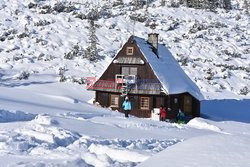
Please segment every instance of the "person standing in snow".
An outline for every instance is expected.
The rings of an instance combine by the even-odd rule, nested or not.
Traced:
[[[177,123],[185,123],[185,115],[181,110],[180,108],[177,116]]]
[[[125,112],[125,117],[128,118],[128,116],[131,110],[131,102],[130,102],[128,97],[126,96],[125,100],[122,105],[123,108]]]
[[[167,113],[165,108],[162,104],[161,106],[160,109],[160,121],[165,121],[166,119]]]

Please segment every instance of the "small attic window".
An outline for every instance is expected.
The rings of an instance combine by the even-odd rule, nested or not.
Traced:
[[[134,55],[134,48],[132,47],[127,47],[126,51],[126,55]]]

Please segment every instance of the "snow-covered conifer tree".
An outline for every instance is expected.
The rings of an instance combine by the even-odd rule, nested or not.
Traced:
[[[98,39],[96,35],[96,26],[93,19],[90,19],[89,22],[90,26],[89,27],[89,46],[86,48],[85,53],[85,57],[86,57],[91,61],[95,61],[97,59],[98,55],[98,48],[97,50]]]

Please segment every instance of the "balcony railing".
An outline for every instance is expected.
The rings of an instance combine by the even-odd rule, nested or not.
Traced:
[[[90,80],[87,79],[87,89],[92,90],[97,90],[104,91],[115,92],[124,93],[124,91],[126,91],[125,94],[128,93],[137,93],[141,94],[145,93],[156,94],[160,94],[162,87],[158,80],[146,79],[137,79],[135,75],[131,75],[125,76],[126,75],[117,74],[115,77],[115,79],[101,80],[96,81]]]

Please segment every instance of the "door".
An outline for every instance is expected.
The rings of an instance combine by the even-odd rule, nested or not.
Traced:
[[[192,115],[192,97],[188,95],[184,95],[184,113],[187,115]]]
[[[161,105],[165,106],[163,107],[168,107],[165,105],[165,101],[164,97],[154,97],[153,101],[154,99],[153,104],[153,108],[160,108]]]
[[[169,95],[170,109],[172,109],[168,112],[167,117],[169,119],[176,119],[178,113],[179,107],[179,102],[180,104],[179,100],[179,96],[177,95],[171,95],[170,97]]]

